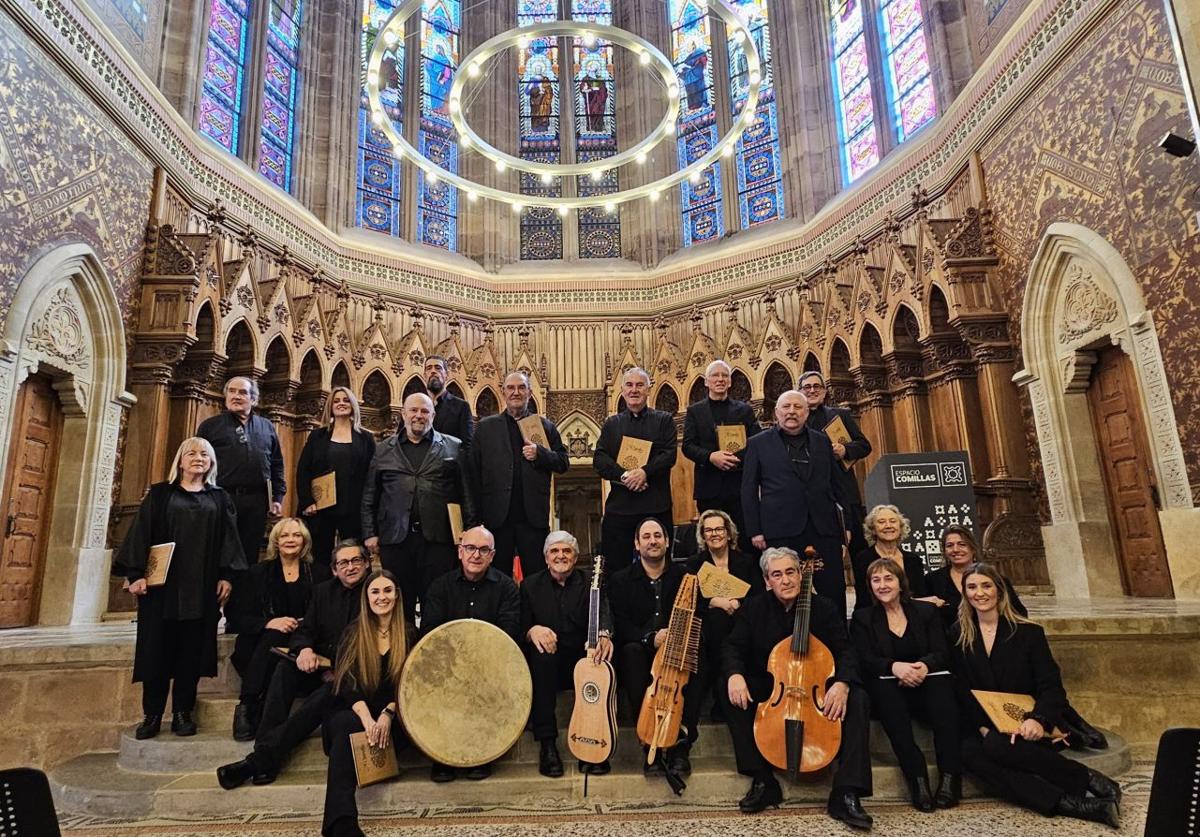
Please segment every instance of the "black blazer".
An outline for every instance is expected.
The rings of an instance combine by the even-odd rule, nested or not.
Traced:
[[[923,563],[920,555],[910,551],[902,551],[902,567],[906,576],[911,596],[915,598],[923,598],[929,595]],[[854,566],[865,569],[873,562],[882,557],[876,552],[874,547],[869,547],[857,554],[854,559]]]
[[[951,633],[951,664],[961,690],[964,722],[973,732],[982,726],[995,728],[969,691],[973,689],[1025,694],[1034,696],[1035,706],[1029,716],[1039,721],[1048,732],[1060,723],[1068,701],[1059,668],[1052,654],[1042,626],[1032,623],[1001,623],[990,656],[985,652],[982,640],[977,634],[975,645],[965,653],[958,644],[959,632],[957,625]]]
[[[288,613],[289,601],[287,583],[283,578],[282,563],[278,560],[260,562],[252,566],[241,582],[234,587],[231,597],[237,599],[238,605],[231,604],[228,610],[237,632],[243,634],[261,634],[270,620],[280,616],[290,616],[297,619],[304,616],[315,585],[329,580],[332,576],[329,566],[323,562],[301,561],[298,581],[304,593],[304,606],[299,613]]]
[[[856,461],[864,458],[872,452],[872,446],[861,430],[849,409],[823,405],[811,411],[807,423],[815,429],[822,430],[839,415],[852,439],[846,446],[844,461]],[[857,480],[852,470],[845,468],[839,462],[834,469],[834,480],[837,499],[847,510],[853,506],[862,506],[863,502]]]
[[[297,483],[298,511],[301,512],[314,502],[311,485],[314,478],[330,473],[331,468],[328,458],[332,432],[331,427],[325,426],[313,430],[309,435],[302,450],[297,467]],[[339,486],[348,484],[354,493],[348,497],[338,496],[337,512],[347,514],[357,514],[361,506],[364,478],[376,450],[376,443],[372,433],[353,429],[351,445],[354,459],[353,480],[339,480]]]
[[[442,397],[435,401],[435,410],[433,428],[443,434],[453,436],[461,442],[464,449],[471,448],[475,424],[469,406],[466,401],[445,390]]]
[[[938,608],[944,625],[948,629],[957,623],[959,609],[962,598],[961,592],[953,582],[950,572],[950,567],[947,565],[924,576],[925,596],[937,596],[946,602],[945,606]],[[1004,576],[1004,581],[1011,605],[1015,611],[1025,618],[1029,615],[1027,610],[1010,581]]]
[[[695,463],[694,490],[693,496],[697,501],[739,496],[742,470],[738,467],[728,471],[722,470],[711,464],[708,457],[718,449],[717,432],[709,398],[705,397],[687,408],[685,419],[682,447],[683,454]],[[728,402],[728,413],[725,423],[741,425],[745,428],[747,439],[760,432],[761,428],[750,405],[744,402],[730,398]]]
[[[474,442],[467,454],[468,477],[475,495],[477,511],[485,525],[494,531],[504,524],[509,513],[512,497],[514,460],[507,414],[503,412],[480,420],[476,429]],[[556,427],[546,417],[541,417],[541,423],[551,449],[538,446],[536,459],[531,462],[520,456],[520,480],[526,521],[538,528],[548,527],[552,473],[566,473],[569,468],[569,458]]]
[[[810,464],[806,473],[802,473],[791,461],[779,428],[773,428],[757,435],[748,441],[743,469],[742,504],[748,538],[763,534],[768,540],[800,536],[810,522],[817,533],[829,537],[842,537],[835,497],[833,470],[839,468],[833,456],[831,444],[827,436],[806,426],[802,431],[808,434]]]
[[[557,634],[560,644],[565,636],[586,639],[589,619],[590,583],[586,573],[576,567],[561,590],[555,589],[558,585],[548,570],[542,570],[526,578],[520,585],[521,617],[521,639],[525,641],[530,628],[539,625],[549,628]],[[598,630],[612,630],[612,619],[604,584],[601,584]],[[582,645],[571,651],[582,653]]]
[[[464,522],[475,518],[473,499],[465,479],[465,456],[457,439],[433,430],[430,447],[420,465],[414,468],[398,443],[398,436],[405,432],[403,428],[380,444],[366,474],[362,505],[362,530],[364,539],[377,536],[383,545],[401,544],[408,536],[413,496],[417,498],[422,534],[427,541],[443,544],[453,543],[447,507],[448,503],[461,503]]]
[[[302,622],[292,635],[289,647],[294,653],[310,647],[318,654],[335,661],[340,640],[347,627],[358,618],[361,602],[361,590],[366,578],[366,574],[354,588],[346,588],[336,576],[314,586],[309,603]]]
[[[873,605],[855,610],[851,621],[850,632],[864,676],[875,678],[892,674],[891,667],[895,660],[893,648],[894,637],[889,629],[886,613],[882,606]],[[931,672],[948,670],[949,656],[944,629],[937,613],[937,608],[931,604],[907,599],[900,602],[908,622],[907,633],[919,643],[920,659]]]

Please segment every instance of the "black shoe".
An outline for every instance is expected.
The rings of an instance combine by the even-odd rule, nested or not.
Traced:
[[[674,773],[679,776],[686,776],[690,775],[692,768],[690,760],[690,750],[692,745],[687,742],[683,742],[676,745],[668,750],[665,755],[667,767]]]
[[[184,737],[197,735],[197,726],[193,719],[190,711],[173,712],[171,726],[171,730],[175,735]]]
[[[1099,750],[1108,749],[1108,742],[1104,734],[1094,727],[1075,710],[1072,706],[1068,704],[1063,714],[1061,722],[1074,741],[1086,748]]]
[[[271,770],[263,770],[254,774],[251,779],[252,785],[260,786],[272,784],[278,778],[278,772]]]
[[[927,776],[920,776],[909,780],[910,797],[913,807],[919,811],[928,813],[934,811],[935,805]]]
[[[455,768],[438,762],[433,762],[431,769],[431,780],[436,783],[445,783],[454,781],[457,775]]]
[[[1097,798],[1110,800],[1119,806],[1123,794],[1119,784],[1105,775],[1089,767],[1087,791]]]
[[[744,797],[738,803],[739,810],[745,814],[753,814],[758,813],[772,806],[778,808],[783,799],[781,787],[773,775],[763,778],[754,778],[751,787]]]
[[[1068,795],[1063,795],[1055,807],[1054,814],[1105,824],[1115,828],[1119,828],[1119,814],[1116,802],[1110,799],[1081,797]]]
[[[655,759],[651,762],[647,761],[648,755],[648,749],[644,749],[644,755],[642,761],[643,774],[646,776],[662,776],[665,772],[662,751],[657,751]]]
[[[934,796],[935,807],[946,809],[956,807],[961,799],[962,793],[962,779],[960,774],[944,773],[940,775],[939,788]]]
[[[549,777],[561,777],[564,773],[563,764],[554,739],[550,738],[540,742],[539,771],[542,775]]]
[[[235,709],[233,724],[233,738],[237,741],[246,742],[251,741],[255,738],[257,726],[256,714],[256,707],[252,704],[244,702],[239,702]]]
[[[586,773],[593,775],[608,775],[611,771],[610,760],[606,759],[599,763],[592,763],[580,762],[580,771]]]
[[[835,788],[828,799],[827,812],[829,816],[844,823],[853,828],[866,831],[872,830],[873,819],[862,807],[858,793],[854,791]]]
[[[492,773],[493,768],[491,763],[484,764],[468,768],[464,774],[468,780],[479,781],[489,778]],[[561,761],[560,763],[560,776],[561,774]]]
[[[239,761],[231,763],[218,767],[216,773],[220,786],[226,790],[232,790],[239,787],[252,777],[253,767],[247,758]]]
[[[156,737],[160,731],[162,719],[162,715],[146,715],[140,724],[135,728],[135,740],[144,740]]]

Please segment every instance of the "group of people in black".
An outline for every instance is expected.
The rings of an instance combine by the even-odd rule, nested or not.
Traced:
[[[573,535],[549,527],[551,477],[569,466],[556,426],[543,417],[538,442],[528,438],[530,380],[519,371],[504,378],[505,411],[475,423],[465,402],[446,390],[446,363],[432,356],[424,366],[427,391],[406,397],[398,431],[379,443],[362,428],[357,400],[347,387],[333,388],[322,425],[310,434],[297,466],[299,517],[280,519],[270,531],[265,560],[256,561],[267,516],[278,516],[287,489],[280,446],[271,423],[253,413],[258,385],[235,377],[225,387],[225,408],[180,445],[166,481],[151,487],[113,566],[139,601],[134,680],[144,684],[139,739],[158,735],[170,691],[173,733],[193,736],[197,679],[216,675],[218,622],[223,609],[227,632],[238,634],[232,660],[243,678],[233,737],[255,744],[245,758],[217,769],[222,787],[272,783],[296,746],[320,727],[330,762],[323,835],[359,835],[349,732],[365,731],[373,746],[403,746],[395,690],[411,640],[453,619],[476,618],[498,625],[525,649],[534,686],[531,727],[540,746],[539,770],[550,777],[565,773],[557,743],[556,698],[584,653],[615,665],[620,688],[636,716],[683,577],[709,563],[751,585],[745,598],[703,597],[700,667],[686,690],[680,741],[644,766],[647,774],[687,775],[703,702],[711,695],[731,730],[738,770],[753,781],[739,808],[750,814],[782,801],[782,790],[753,741],[754,708],[771,691],[766,659],[775,643],[789,634],[802,578],[800,556],[811,545],[825,561],[813,576],[812,633],[830,648],[837,663],[822,710],[844,730],[827,811],[856,829],[872,827],[860,799],[872,793],[868,718],[880,718],[910,786],[914,806],[924,811],[957,804],[964,769],[1003,795],[1034,809],[1115,824],[1120,790],[1111,780],[1058,754],[1048,738],[1071,711],[1045,637],[995,568],[977,562],[970,530],[950,527],[944,538],[948,567],[927,576],[900,547],[908,523],[894,506],[866,512],[849,464],[872,449],[848,411],[826,406],[821,374],[807,373],[775,402],[775,426],[763,431],[748,404],[730,398],[730,367],[716,360],[705,371],[708,396],[687,408],[682,451],[694,464],[698,554],[684,563],[670,560],[673,525],[670,478],[677,451],[673,416],[648,407],[650,376],[636,367],[622,377],[624,409],[604,422],[592,464],[609,486],[600,535],[611,573],[602,586],[599,642],[587,652],[588,582]],[[999,735],[969,694],[972,688],[1033,694],[1036,704],[1015,736]],[[940,781],[933,791],[911,729],[914,715],[933,724]],[[148,586],[147,567],[153,547],[169,543],[174,547],[165,584]],[[842,553],[852,549],[857,608],[848,631]],[[319,509],[312,481],[332,475],[337,503]],[[621,456],[626,437],[650,443],[641,464]],[[720,428],[742,427],[744,450],[719,445]],[[452,782],[459,771],[434,762],[431,779]],[[850,437],[838,442],[822,431],[837,417]],[[465,530],[456,544],[450,508],[457,505]],[[490,764],[464,771],[468,779],[487,778]],[[579,766],[596,775],[610,771],[608,762]],[[519,588],[512,578],[516,555],[525,576]]]

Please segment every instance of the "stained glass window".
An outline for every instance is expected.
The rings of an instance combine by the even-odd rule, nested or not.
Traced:
[[[754,39],[762,65],[762,76],[759,99],[754,120],[739,139],[736,151],[736,170],[740,221],[743,229],[784,217],[779,148],[777,108],[773,83],[773,70],[767,0],[733,0]],[[731,83],[731,109],[733,118],[740,116],[748,95],[749,75],[744,44],[731,37],[728,41]]]
[[[877,164],[880,157],[880,148],[874,114],[874,97],[869,68],[868,48],[864,30],[863,0],[830,0],[833,75],[843,174],[846,182],[852,182]]]
[[[271,0],[265,49],[262,119],[259,147],[259,172],[284,190],[291,190],[295,138],[297,89],[300,41],[303,12],[303,0]]]
[[[930,63],[924,29],[921,0],[883,0],[880,16],[890,108],[898,141],[903,142],[936,116],[937,109],[930,72]]]
[[[668,0],[672,58],[680,85],[680,114],[678,122],[677,155],[680,168],[707,154],[715,146],[719,136],[714,105],[711,38],[705,3],[698,0]],[[681,185],[684,245],[718,239],[725,233],[722,197],[720,163],[715,163],[703,172],[698,183],[686,181]]]
[[[617,152],[615,93],[612,44],[600,38],[575,38],[573,45],[576,156],[579,161],[584,162],[607,158]],[[602,207],[580,209],[578,216],[579,258],[615,258],[620,256],[621,250],[619,215]],[[612,0],[572,0],[572,20],[611,25],[613,10]],[[587,176],[577,178],[577,191],[582,196],[608,194],[619,190],[618,171],[610,168],[598,179]]]
[[[240,125],[243,106],[250,0],[211,0],[206,50],[203,68],[199,118],[199,131],[233,154],[239,154]]]
[[[456,173],[458,169],[457,139],[449,117],[449,93],[460,56],[461,0],[423,0],[421,18],[421,121],[419,133],[418,151],[445,170]],[[457,189],[441,179],[435,180],[418,171],[417,241],[452,251],[457,250]]]
[[[556,164],[561,156],[560,133],[560,67],[558,38],[532,38],[526,48],[519,50],[517,92],[520,120],[519,133],[521,158]],[[530,207],[521,214],[520,258],[530,260],[561,259],[563,254],[562,221],[556,210],[543,207]],[[557,20],[557,0],[518,0],[518,25]],[[552,178],[546,183],[539,175],[523,172],[519,175],[522,195],[561,196],[561,178]]]
[[[382,130],[373,125],[366,90],[367,60],[373,49],[381,27],[394,12],[401,0],[366,0],[360,34],[360,106],[358,112],[357,185],[355,220],[357,226],[394,236],[401,236],[401,166]],[[396,132],[403,134],[403,95],[405,64],[404,38],[396,38],[394,43],[384,54],[378,82],[381,102]]]

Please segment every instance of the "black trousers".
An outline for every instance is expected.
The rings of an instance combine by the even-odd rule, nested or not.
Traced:
[[[248,759],[255,773],[263,772],[278,773],[292,751],[318,728],[334,704],[335,699],[331,682],[319,681],[315,689],[305,697],[298,708],[284,722],[266,730],[261,722],[254,749]],[[277,671],[282,670],[287,666],[279,666]]]
[[[152,645],[157,658],[149,668],[155,674],[142,678],[142,699],[143,713],[147,715],[160,715],[164,712],[168,695],[173,681],[172,706],[174,712],[191,712],[195,707],[201,661],[205,640],[205,620],[164,620],[159,621],[155,629],[160,631],[159,641]]]
[[[321,685],[322,677],[319,672],[309,673],[302,672],[289,660],[285,664],[276,666],[267,687],[258,732],[258,739],[262,738],[272,730],[283,725],[288,719],[293,703],[297,698],[306,697]]]
[[[958,706],[951,676],[928,676],[920,687],[913,688],[901,686],[898,681],[873,679],[866,685],[873,711],[882,724],[905,775],[909,780],[927,776],[925,757],[914,739],[912,723],[914,717],[920,718],[932,727],[938,768],[942,774],[962,772],[961,741]]]
[[[349,737],[353,734],[364,730],[361,720],[351,709],[340,708],[334,711],[325,719],[323,732],[329,757],[323,821],[321,834],[325,837],[340,837],[345,834],[355,834],[358,823],[358,811],[356,799],[357,780]],[[393,720],[391,731],[392,745],[398,755],[407,743],[399,720]]]
[[[854,791],[862,796],[870,796],[873,789],[869,745],[870,701],[864,688],[851,686],[845,716],[842,722],[842,738],[835,771],[832,777],[832,788]],[[759,778],[772,776],[773,768],[760,753],[754,738],[753,726],[758,702],[770,697],[772,681],[768,674],[758,677],[751,675],[746,678],[753,701],[746,709],[739,709],[729,701],[727,687],[723,692],[723,707],[734,747],[737,770],[743,775]]]
[[[429,543],[418,529],[410,532],[401,544],[380,544],[381,567],[396,576],[404,600],[405,614],[410,625],[414,625],[417,602],[423,600],[430,585],[435,579],[455,568],[456,548],[453,544]]]
[[[967,770],[1005,799],[1048,816],[1053,815],[1058,802],[1064,795],[1085,796],[1088,783],[1088,772],[1085,766],[1062,755],[1045,741],[1030,742],[1018,737],[1014,744],[1008,736],[993,731],[982,737],[972,735],[962,743],[962,755]]]
[[[651,685],[652,679],[651,667],[655,653],[639,642],[631,642],[618,647],[615,657],[618,684],[628,700],[635,722],[640,712],[647,688]],[[698,739],[698,722],[702,694],[696,686],[697,678],[694,674],[683,690],[684,703],[682,713],[681,739],[690,744]]]
[[[239,493],[236,489],[230,493],[236,510],[238,537],[241,544],[247,567],[251,566],[258,562],[261,548],[264,540],[264,534],[268,512],[269,500],[264,483],[262,490],[249,493]],[[227,620],[226,633],[235,633],[229,629],[229,622],[236,624],[245,614],[231,612],[228,602],[224,610]],[[230,582],[236,587],[246,581],[246,571],[236,571],[231,574]],[[245,601],[235,597],[229,601],[236,607],[238,601]]]
[[[276,666],[284,659],[272,652],[272,648],[281,646],[286,647],[290,640],[290,634],[268,629],[259,634],[242,634],[238,636],[237,645],[252,645],[244,666],[240,668],[242,679],[240,694],[240,701],[248,703],[259,703],[266,697]]]
[[[573,674],[575,665],[582,656],[584,641],[583,637],[559,635],[556,653],[542,653],[529,644],[526,655],[532,680],[533,692],[531,712],[531,726],[534,738],[539,741],[556,738],[558,730],[556,711],[557,694],[561,690],[573,687]]]
[[[517,521],[509,520],[493,531],[496,552],[493,562],[493,567],[512,578],[515,556],[519,555],[523,576],[527,578],[546,567],[544,555],[544,544],[550,530],[546,526],[539,527],[523,520]]]
[[[609,559],[608,566],[614,571],[638,559],[634,544],[638,525],[648,517],[653,517],[661,523],[669,540],[674,538],[673,515],[670,507],[664,511],[642,514],[623,514],[606,512],[603,517],[601,527],[601,553]]]
[[[739,534],[736,546],[739,551],[750,556],[756,556],[759,552],[752,545],[744,523],[744,516],[740,496],[728,497],[696,498],[697,508],[702,520],[705,511],[714,510],[723,511],[730,516],[737,528]]]
[[[813,582],[815,592],[828,598],[833,602],[843,620],[847,619],[845,579],[842,556],[843,538],[826,536],[818,534],[810,523],[799,537],[770,539],[767,544],[772,547],[786,547],[795,550],[803,561],[807,546],[814,547],[823,562],[823,568],[816,571]]]
[[[711,695],[715,705],[720,705],[720,693],[727,691],[726,681],[720,677],[721,667],[721,650],[725,639],[732,629],[734,617],[717,608],[710,607],[703,618],[698,670],[691,677],[696,712],[694,717],[699,718],[704,700]]]
[[[342,513],[340,507],[332,507],[320,511],[310,516],[302,517],[312,536],[312,546],[314,561],[328,565],[332,564],[334,544],[341,539],[352,538],[361,541],[361,520],[358,509],[349,510],[348,513]]]

